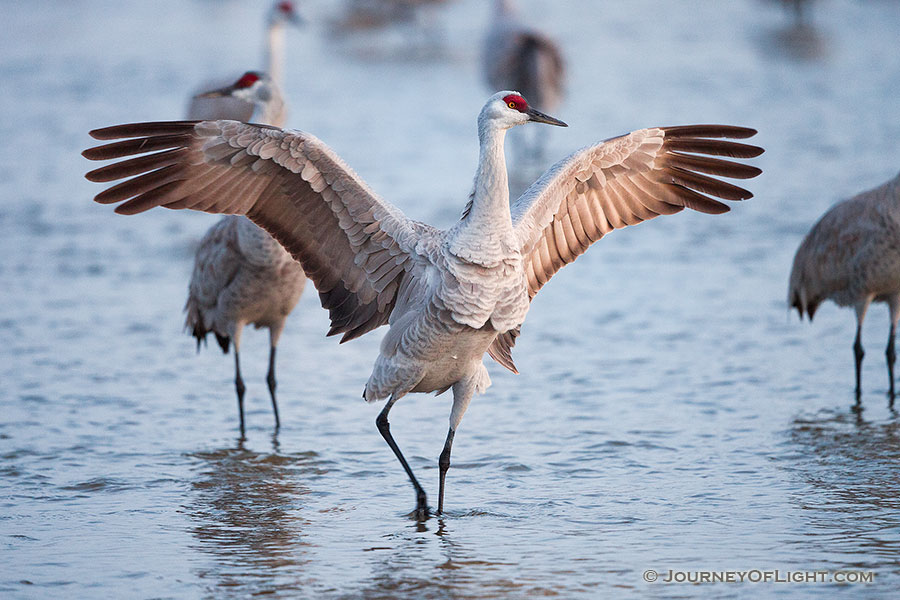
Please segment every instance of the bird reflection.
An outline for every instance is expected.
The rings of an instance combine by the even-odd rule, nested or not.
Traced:
[[[197,541],[198,549],[213,556],[215,560],[197,570],[198,577],[214,580],[215,586],[226,586],[235,591],[245,590],[248,595],[297,588],[298,567],[304,564],[304,548],[310,544],[303,539],[303,528],[306,523],[300,516],[303,498],[310,491],[298,482],[298,474],[317,471],[315,453],[280,454],[277,438],[272,436],[273,453],[261,453],[246,449],[242,440],[235,447],[192,454],[191,458],[196,459],[196,477],[193,482],[194,500],[184,508],[195,524],[191,531]]]
[[[447,598],[470,597],[472,588],[479,591],[478,597],[533,597],[547,595],[548,590],[542,588],[525,573],[515,580],[509,579],[509,569],[516,565],[511,561],[488,556],[479,556],[475,550],[459,540],[460,531],[452,528],[457,518],[449,520],[438,516],[436,528],[426,528],[423,523],[407,526],[393,537],[388,546],[369,548],[367,569],[372,573],[371,577],[354,596],[368,599],[425,598]],[[422,565],[429,565],[429,569],[423,570]]]
[[[815,545],[818,540],[831,551],[839,550],[850,555],[859,555],[859,560],[871,566],[875,563],[887,564],[895,560],[900,547],[900,474],[897,467],[900,462],[900,421],[893,411],[890,420],[876,422],[864,420],[862,411],[828,411],[812,417],[800,417],[794,420],[788,434],[790,445],[798,447],[799,452],[788,457],[794,463],[787,470],[801,475],[807,490],[796,497],[804,513],[810,520],[811,527],[804,530],[803,543]]]

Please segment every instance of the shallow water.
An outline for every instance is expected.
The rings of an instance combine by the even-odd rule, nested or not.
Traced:
[[[879,184],[896,173],[900,120],[900,3],[821,0],[814,9],[815,32],[794,32],[775,2],[619,3],[521,1],[526,13],[562,41],[570,62],[569,95],[558,114],[571,128],[550,132],[547,156],[558,157],[584,144],[643,126],[697,122],[743,123],[758,128],[764,175],[748,184],[757,197],[721,217],[680,213],[611,235],[557,277],[536,299],[515,352],[519,377],[487,361],[495,386],[473,402],[456,438],[445,517],[417,524],[406,517],[415,499],[405,476],[373,425],[379,408],[358,399],[378,348],[381,331],[344,345],[323,336],[328,319],[308,292],[289,322],[278,351],[282,430],[275,437],[265,385],[267,335],[248,330],[242,354],[248,390],[248,440],[239,443],[230,360],[211,348],[196,355],[192,339],[182,333],[182,308],[195,243],[216,217],[158,211],[127,219],[89,200],[100,188],[83,180],[88,129],[123,121],[180,118],[188,90],[206,77],[257,66],[261,3],[188,2],[119,3],[87,0],[75,3],[14,3],[0,45],[0,141],[0,379],[3,383],[0,429],[0,593],[5,597],[285,597],[374,598],[806,596],[815,593],[886,597],[900,582],[900,421],[886,403],[886,309],[874,306],[865,328],[864,411],[853,412],[852,312],[825,305],[811,326],[786,315],[785,288],[793,251],[812,222],[835,200]],[[342,36],[329,32],[326,2],[303,8],[312,24],[289,39],[291,126],[316,132],[386,196],[413,217],[446,227],[459,215],[478,158],[473,119],[487,95],[479,78],[477,45],[487,14],[480,1],[459,0],[438,13],[426,39],[402,29]],[[434,501],[450,398],[412,395],[392,410],[392,431]],[[756,583],[692,586],[643,581],[644,571],[861,571],[875,573],[866,585]],[[518,168],[515,186],[535,176]]]

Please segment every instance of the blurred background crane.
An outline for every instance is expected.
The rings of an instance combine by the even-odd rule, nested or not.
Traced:
[[[246,388],[240,371],[240,343],[243,326],[248,322],[270,330],[270,350],[267,380],[277,430],[281,426],[276,397],[275,357],[277,345],[287,317],[299,301],[305,282],[302,270],[273,238],[244,217],[225,217],[208,230],[198,247],[186,305],[186,328],[200,341],[210,331],[214,332],[223,351],[227,353],[231,342],[234,346],[235,384],[238,400],[241,438],[245,436],[244,396]],[[272,4],[266,18],[264,57],[267,73],[247,72],[241,78],[206,82],[191,98],[187,113],[187,119],[208,120],[229,119],[247,122],[252,121],[279,127],[285,126],[288,110],[283,94],[286,26],[299,26],[302,21],[292,1],[280,0]]]
[[[565,61],[560,48],[556,42],[536,28],[525,24],[520,18],[513,0],[494,0],[492,19],[484,40],[482,60],[485,79],[491,92],[506,89],[519,91],[538,110],[554,113],[563,99],[565,79]],[[527,146],[517,149],[537,160],[543,154],[545,130],[537,130],[531,143]]]
[[[266,379],[274,414],[276,431],[281,426],[276,397],[276,349],[287,318],[298,302],[306,281],[302,268],[270,235],[242,216],[226,216],[210,228],[201,241],[197,251],[185,309],[187,314],[185,328],[196,337],[198,350],[210,331],[214,334],[224,353],[234,346],[235,384],[238,402],[241,438],[245,436],[244,396],[246,388],[241,374],[240,361],[241,336],[244,325],[253,324],[258,328],[268,327],[270,336],[269,366]],[[278,85],[264,73],[248,72],[230,86],[202,94],[203,98],[231,98],[255,107],[258,122],[275,125],[283,120],[284,102]]]
[[[285,31],[287,26],[299,26],[302,22],[293,2],[286,0],[281,0],[274,3],[268,12],[266,20],[264,56],[265,71],[279,90],[283,90],[285,83],[284,75],[285,67]],[[211,97],[203,94],[209,91],[223,88],[236,80],[237,74],[230,76],[208,81],[200,85],[191,96],[187,111],[187,118],[200,120],[213,119],[231,119],[245,121],[251,120],[256,106],[251,102],[228,96]],[[284,125],[287,113],[286,108],[282,103],[282,111],[266,123],[280,127]]]
[[[888,303],[890,318],[889,336],[885,353],[889,377],[889,399],[892,407],[895,399],[894,366],[896,360],[895,333],[900,313],[900,174],[888,182],[835,205],[813,226],[796,252],[790,277],[788,302],[803,318],[804,312],[811,322],[819,304],[828,299],[843,307],[854,307],[858,326],[853,347],[855,361],[856,399],[859,404],[861,395],[861,369],[864,353],[861,340],[863,320],[872,301]]]

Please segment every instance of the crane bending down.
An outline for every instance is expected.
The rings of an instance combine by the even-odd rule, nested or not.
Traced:
[[[191,96],[187,111],[187,118],[194,120],[211,120],[230,119],[242,121],[250,121],[256,109],[253,102],[230,96],[208,96],[207,92],[220,89],[234,81],[237,76],[230,76],[225,78],[204,82]],[[265,70],[278,89],[284,89],[284,61],[285,29],[287,25],[298,26],[303,23],[292,1],[282,0],[274,3],[268,13],[266,29]],[[282,127],[286,121],[287,109],[285,103],[270,108],[271,115],[266,124]]]
[[[718,124],[643,129],[577,151],[553,166],[510,207],[504,141],[507,129],[530,122],[566,125],[530,107],[516,91],[494,93],[478,115],[480,155],[471,201],[459,223],[443,231],[413,220],[375,194],[334,152],[311,134],[228,121],[151,123],[114,126],[90,132],[97,140],[121,140],[83,151],[86,158],[100,160],[143,154],[87,173],[88,180],[104,182],[137,175],[96,195],[99,203],[120,203],[115,210],[122,214],[140,213],[156,206],[244,214],[271,233],[301,263],[318,290],[323,307],[330,311],[332,334],[342,333],[345,342],[384,324],[390,324],[364,391],[366,401],[388,399],[375,424],[402,465],[417,493],[416,518],[428,517],[426,495],[389,431],[388,411],[409,392],[454,392],[448,434],[439,459],[439,513],[443,511],[444,486],[454,434],[474,394],[485,391],[491,383],[482,359],[485,352],[515,373],[511,350],[534,295],[558,271],[608,232],[687,207],[716,215],[730,209],[712,196],[735,201],[752,197],[748,191],[705,174],[747,179],[761,173],[757,168],[714,156],[756,157],[762,148],[719,138],[750,138],[755,130]]]
[[[246,388],[241,375],[240,362],[241,333],[246,324],[269,328],[270,347],[267,383],[275,419],[276,430],[281,427],[275,391],[277,383],[275,373],[276,349],[287,318],[298,302],[306,281],[302,268],[278,242],[244,216],[225,216],[210,228],[201,241],[196,256],[185,309],[186,315],[185,328],[197,338],[197,349],[210,331],[214,333],[223,351],[227,353],[231,343],[234,347],[235,383],[239,412],[241,437],[245,437],[244,397]],[[256,108],[255,115],[261,123],[277,124],[284,103],[279,88],[265,73],[248,72],[230,86],[205,93],[206,98],[227,97],[250,103]]]
[[[861,329],[870,302],[886,302],[889,306],[890,326],[886,355],[889,378],[889,399],[893,407],[895,391],[893,366],[896,360],[895,333],[900,313],[900,175],[880,186],[839,203],[827,211],[808,233],[796,252],[790,277],[788,300],[791,307],[796,308],[802,320],[805,312],[811,322],[820,303],[830,299],[840,306],[853,306],[856,312],[857,328],[854,346],[856,385],[855,391],[857,405],[861,397],[861,368],[864,352],[861,341]]]
[[[562,100],[564,93],[565,71],[565,60],[558,44],[541,32],[524,24],[519,18],[513,0],[495,0],[492,22],[484,41],[482,60],[486,83],[493,90],[509,88],[519,90],[537,110],[554,113]],[[532,150],[535,155],[542,153],[542,139],[538,137]]]

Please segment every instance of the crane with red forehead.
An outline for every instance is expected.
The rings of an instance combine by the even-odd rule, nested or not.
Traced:
[[[210,97],[207,92],[220,89],[235,81],[236,75],[208,81],[197,88],[191,97],[187,111],[187,118],[199,120],[220,119],[231,119],[243,121],[250,121],[257,106],[253,102],[230,96]],[[303,22],[292,1],[286,0],[274,2],[268,13],[266,25],[265,70],[277,89],[284,90],[285,34],[286,25],[298,26]],[[267,120],[261,122],[281,127],[285,125],[287,114],[287,105],[282,101],[277,112],[273,111]]]
[[[276,394],[276,378],[275,371],[277,346],[288,316],[298,303],[306,282],[302,268],[278,242],[244,216],[230,215],[221,219],[206,232],[197,249],[185,310],[185,329],[197,339],[198,350],[209,333],[213,333],[225,354],[233,346],[234,351],[235,387],[238,403],[241,439],[245,436],[244,398],[246,389],[241,373],[240,352],[243,327],[250,324],[268,329],[270,342],[268,370],[266,379],[277,431],[280,425]],[[255,121],[274,125],[283,110],[283,98],[277,86],[267,74],[250,71],[229,86],[201,94],[205,98],[229,98],[255,105]]]
[[[455,433],[474,394],[484,392],[491,382],[482,359],[486,353],[515,373],[511,351],[534,296],[557,272],[609,232],[688,208],[716,215],[730,209],[718,199],[743,200],[753,194],[718,177],[751,178],[761,173],[757,167],[719,157],[753,158],[764,152],[761,148],[725,138],[751,138],[756,130],[726,125],[699,125],[642,129],[581,149],[553,165],[510,206],[504,142],[508,129],[529,123],[566,124],[531,107],[518,92],[502,91],[490,97],[478,115],[479,157],[472,197],[459,222],[444,231],[407,218],[398,208],[376,195],[328,146],[308,133],[228,121],[142,123],[113,126],[90,132],[98,140],[119,140],[83,151],[92,160],[128,158],[87,173],[88,180],[106,182],[132,177],[96,195],[95,201],[105,204],[118,203],[116,213],[136,214],[158,206],[245,215],[267,231],[299,261],[319,292],[321,303],[330,313],[332,334],[342,334],[345,342],[385,324],[389,325],[362,396],[368,401],[387,400],[375,424],[403,467],[416,492],[415,518],[425,519],[429,513],[426,494],[391,434],[387,415],[397,401],[410,392],[453,392],[449,429],[439,460],[438,513],[443,511],[445,482]]]

